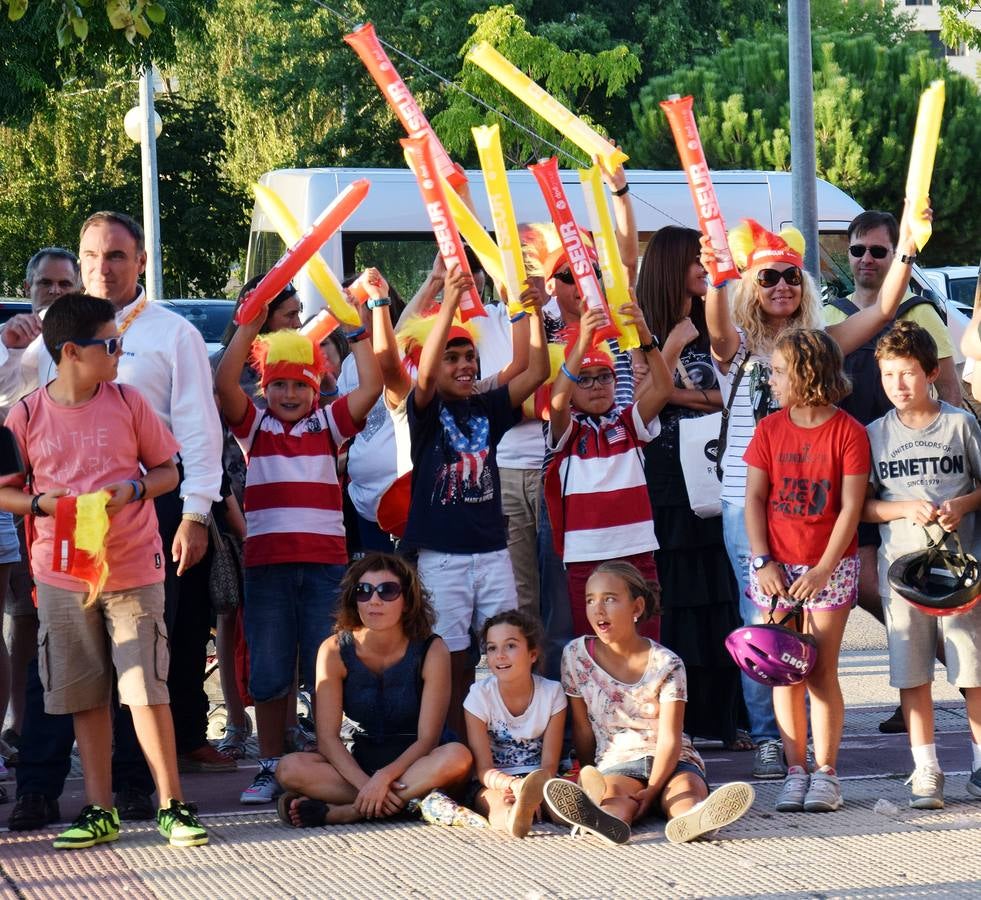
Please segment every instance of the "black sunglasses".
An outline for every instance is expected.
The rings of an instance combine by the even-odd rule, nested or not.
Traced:
[[[355,585],[354,591],[357,602],[369,602],[376,592],[381,600],[385,602],[392,602],[402,595],[402,588],[399,582],[393,581],[386,581],[376,585],[364,582],[360,582]]]
[[[761,287],[771,288],[777,285],[782,278],[789,286],[798,286],[802,284],[802,273],[799,267],[792,266],[783,271],[770,268],[763,269],[759,271],[756,277],[757,282]]]
[[[575,278],[570,268],[552,275],[553,277],[567,285],[573,285],[575,282]],[[602,279],[601,270],[594,264],[593,269],[598,280]]]
[[[66,344],[71,343],[81,346],[88,346],[103,345],[108,356],[115,356],[122,348],[122,344],[123,340],[122,336],[117,336],[106,339],[72,339],[60,342],[56,346],[56,350],[62,349]]]
[[[889,248],[879,245],[853,244],[849,246],[849,252],[853,258],[859,259],[863,257],[867,251],[874,259],[879,260],[885,258],[889,252]]]

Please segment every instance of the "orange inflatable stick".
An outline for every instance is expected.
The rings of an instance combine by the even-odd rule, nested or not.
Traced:
[[[660,103],[667,117],[690,189],[702,233],[709,237],[715,256],[715,265],[709,273],[712,284],[719,286],[725,281],[739,277],[728,242],[727,231],[706,160],[692,109],[693,101],[692,96],[680,97],[673,94],[669,99]]]
[[[411,93],[398,73],[379,41],[372,22],[357,27],[353,32],[344,36],[344,41],[353,48],[364,64],[405,129],[410,138],[417,138],[428,133],[435,145],[434,156],[439,173],[457,189],[467,180],[464,172],[456,167]]]
[[[412,170],[415,174],[441,257],[448,273],[452,268],[460,268],[466,275],[472,275],[463,247],[459,232],[450,210],[443,186],[437,172],[432,142],[427,134],[417,138],[402,139],[401,143]],[[474,317],[487,315],[476,289],[472,287],[469,292],[461,298],[459,309],[460,318],[464,321]]]
[[[318,344],[323,342],[331,333],[339,327],[339,321],[326,309],[321,311],[318,315],[301,329],[301,333],[308,337],[314,342]]]
[[[528,167],[536,179],[543,194],[553,222],[562,242],[579,295],[590,309],[601,309],[606,317],[606,324],[596,331],[595,342],[619,337],[619,331],[614,323],[598,279],[584,247],[579,228],[574,218],[559,175],[557,157],[552,157]]]
[[[292,279],[303,266],[340,227],[362,202],[371,186],[367,179],[359,179],[347,187],[321,214],[297,242],[284,253],[273,267],[248,295],[240,306],[234,320],[239,324],[245,324],[256,318],[262,310]]]

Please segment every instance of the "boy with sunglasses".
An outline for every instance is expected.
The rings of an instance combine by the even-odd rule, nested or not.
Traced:
[[[25,464],[25,473],[0,480],[0,507],[34,519],[31,558],[37,593],[39,624],[39,663],[47,714],[71,714],[81,755],[87,804],[73,824],[54,840],[57,849],[79,849],[118,839],[120,817],[113,807],[110,765],[113,733],[110,701],[115,666],[120,703],[130,706],[137,736],[152,773],[161,804],[157,817],[158,829],[175,847],[207,844],[208,837],[193,808],[183,802],[177,771],[177,757],[167,683],[169,652],[164,616],[163,551],[153,504],[146,502],[177,487],[178,473],[173,457],[179,448],[175,439],[137,389],[114,384],[122,343],[111,302],[81,294],[67,294],[53,302],[42,324],[43,341],[58,369],[55,379],[15,404],[6,421],[16,438]],[[109,528],[101,542],[85,530],[81,496],[105,491]],[[104,549],[107,570],[103,584],[91,583],[79,561]],[[75,511],[58,497],[76,496]],[[65,528],[77,512],[74,529]]]
[[[673,380],[636,302],[623,308],[637,328],[650,373],[637,387],[637,401],[621,409],[615,403],[616,380],[612,356],[593,345],[595,332],[605,321],[602,311],[583,310],[577,342],[568,345],[565,361],[552,387],[547,445],[552,454],[545,476],[545,494],[556,550],[565,564],[574,637],[591,633],[585,607],[586,581],[598,563],[618,558],[634,564],[650,583],[658,580],[653,554],[658,547],[644,469],[642,446],[656,437],[660,430],[657,416],[673,391]],[[656,617],[643,624],[642,633],[656,639],[659,631]]]

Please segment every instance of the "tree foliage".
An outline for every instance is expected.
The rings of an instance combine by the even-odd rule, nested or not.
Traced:
[[[77,247],[79,226],[92,211],[109,208],[129,211],[142,218],[140,149],[123,134],[122,119],[135,100],[135,85],[110,82],[52,95],[50,104],[37,113],[26,128],[0,127],[0,292],[10,294],[21,285],[25,261],[42,245]],[[223,174],[224,127],[213,104],[161,97],[156,105],[166,126],[157,143],[165,292],[170,295],[201,294],[223,296],[230,266],[241,257],[247,231],[246,196],[234,188]]]
[[[917,44],[878,45],[872,38],[819,33],[814,42],[814,107],[817,174],[854,196],[864,207],[900,211],[920,93],[936,78],[945,78],[947,100],[932,185],[932,203],[937,212],[934,234],[923,255],[925,262],[947,263],[975,258],[981,229],[981,208],[977,205],[975,148],[981,143],[981,98],[972,82],[954,73]],[[657,103],[671,93],[692,94],[696,99],[695,113],[707,158],[713,169],[790,169],[788,59],[787,36],[776,34],[765,41],[737,41],[732,48],[689,68],[648,82],[634,108],[636,131],[630,145],[636,166],[676,168],[677,155],[667,122]]]
[[[111,29],[119,33],[132,45],[138,38],[150,38],[153,25],[161,25],[166,17],[166,8],[155,0],[103,0],[105,19]],[[92,21],[88,16],[88,9],[92,4],[92,0],[36,0],[36,6],[48,6],[59,13],[55,33],[59,47],[64,47],[75,41],[84,42],[88,38]],[[0,12],[6,4],[8,21],[17,22],[29,11],[29,0],[0,0]]]
[[[975,49],[981,50],[981,19],[977,18],[978,8],[977,0],[939,0],[939,11],[941,26],[941,39],[948,47],[955,47],[963,43]]]

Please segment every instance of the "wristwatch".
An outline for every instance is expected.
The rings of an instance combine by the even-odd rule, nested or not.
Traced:
[[[194,522],[208,528],[210,522],[210,517],[205,514],[190,512],[184,512],[182,515],[182,519]]]
[[[759,571],[773,560],[769,555],[761,555],[753,558],[751,564],[754,571]]]
[[[910,254],[912,255],[902,254],[899,255],[899,260],[902,264],[909,265],[913,264],[917,258],[917,253]]]

